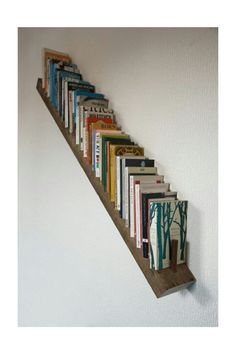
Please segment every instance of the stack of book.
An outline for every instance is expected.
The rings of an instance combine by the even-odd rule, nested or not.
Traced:
[[[122,130],[117,121],[114,110],[110,107],[108,98],[102,93],[97,93],[94,85],[84,79],[77,66],[72,62],[71,57],[67,54],[44,48],[43,55],[43,68],[44,72],[43,85],[46,94],[50,99],[52,105],[59,112],[62,122],[71,135],[86,161],[89,165],[114,204],[125,224],[130,230],[130,237],[134,239],[136,246],[145,258],[149,258],[150,268],[159,271],[171,266],[172,240],[177,240],[177,264],[186,263],[186,255],[187,215],[188,201],[178,200],[176,192],[170,190],[170,185],[164,181],[164,176],[158,174],[157,168],[154,160],[149,158],[145,155],[144,148],[132,141],[129,135]]]

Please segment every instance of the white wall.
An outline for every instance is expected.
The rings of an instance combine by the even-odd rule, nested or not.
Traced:
[[[19,29],[19,325],[24,326],[217,326],[217,29],[165,29],[161,28],[147,29],[51,29]],[[59,131],[35,88],[37,79],[41,75],[41,50],[44,46],[68,52],[79,66],[84,77],[96,85],[98,91],[106,93],[118,115],[118,119],[122,126],[137,142],[145,147],[146,155],[156,159],[159,171],[179,194],[179,198],[186,198],[190,202],[188,230],[189,252],[189,265],[198,282],[191,288],[160,299],[156,298],[97,196]]]

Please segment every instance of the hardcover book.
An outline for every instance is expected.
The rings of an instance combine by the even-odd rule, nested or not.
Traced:
[[[110,131],[108,130],[113,130],[117,129],[118,130],[116,123],[111,124],[107,124],[100,120],[99,120],[96,122],[91,124],[89,128],[88,135],[88,144],[87,155],[87,159],[88,163],[92,164],[92,168],[93,166],[93,158],[92,154],[93,150],[93,140],[94,133],[96,129],[105,130]]]
[[[149,185],[141,185],[141,187],[139,183],[135,183],[135,211],[136,243],[136,247],[141,249],[142,245],[143,233],[143,224],[142,213],[143,211],[142,206],[143,208],[142,202],[143,200],[142,195],[146,193],[153,194],[153,197],[153,198],[157,197],[153,193],[163,193],[168,191],[169,189],[169,183],[164,183]],[[162,197],[166,196],[164,195],[164,193]],[[157,196],[158,198],[161,196]]]
[[[156,270],[161,270],[170,267],[172,239],[178,240],[177,264],[185,263],[186,259],[186,248],[187,226],[187,216],[188,202],[178,200],[176,201],[160,202],[150,201],[150,250],[150,268]]]
[[[128,171],[126,173],[128,173],[128,177],[130,175],[145,175],[143,174],[152,175],[156,175],[157,173],[157,168],[155,167],[128,167]],[[122,170],[122,174],[121,178],[122,182],[120,198],[121,198],[121,207],[120,214],[123,219],[125,219],[125,212],[126,208],[125,203],[125,187],[124,182],[125,178],[125,171]]]
[[[155,198],[162,198],[170,200],[176,200],[177,198],[177,192],[171,192],[165,191],[162,196],[158,195],[161,193],[157,192],[147,193],[142,193],[141,198],[141,218],[142,228],[141,239],[143,251],[143,257],[148,259],[149,255],[148,234],[148,210],[149,200],[153,200]]]
[[[88,107],[97,106],[102,106],[107,107],[108,105],[108,100],[104,98],[104,95],[100,93],[86,92],[82,92],[78,90],[74,91],[74,99],[75,109],[74,107],[75,115],[75,120],[76,140],[76,144],[80,146],[80,150],[83,150],[83,135],[82,137],[83,129],[83,124],[84,112]]]
[[[89,107],[89,109],[85,111],[84,118],[85,123],[84,132],[84,152],[83,156],[87,158],[88,157],[89,141],[89,136],[90,126],[92,123],[96,123],[98,121],[103,121],[104,123],[111,124],[115,122],[115,117],[114,112],[112,109],[108,109],[100,107]]]
[[[102,153],[101,158],[101,170],[102,168],[101,175],[101,181],[104,187],[105,191],[107,191],[107,154],[108,156],[107,147],[107,142],[111,142],[115,145],[119,146],[123,146],[134,145],[134,144],[130,139],[129,135],[123,134],[123,133],[119,135],[109,136],[107,136],[101,135],[101,148],[100,153]]]
[[[61,52],[46,48],[44,48],[43,51],[43,73],[44,71],[43,80],[43,88],[44,88],[47,95],[48,97],[50,94],[49,88],[49,84],[50,78],[49,79],[50,64],[50,60],[52,59],[65,62],[65,63],[69,63],[72,61],[71,60],[70,56],[66,53]]]
[[[136,233],[135,222],[135,206],[134,199],[135,201],[134,194],[135,196],[134,191],[135,183],[144,184],[151,184],[149,183],[155,184],[164,183],[164,176],[156,175],[130,175],[129,178],[129,204],[130,208],[129,215],[130,237],[134,238]]]
[[[74,79],[73,80],[66,80],[65,83],[65,101],[67,98],[67,102],[70,102],[67,106],[68,110],[65,109],[65,115],[67,115],[67,119],[69,120],[69,131],[71,134],[74,130],[75,126],[75,116],[74,105],[75,107],[74,101],[75,93],[74,95],[75,90],[77,92],[81,91],[86,92],[90,92],[94,93],[95,87],[87,82],[83,81],[79,81]]]
[[[115,202],[116,188],[117,173],[116,168],[116,157],[119,156],[139,157],[144,155],[144,148],[136,145],[128,147],[122,146],[117,146],[111,147],[110,152],[110,190],[111,200]],[[138,161],[138,159],[134,158],[136,159],[132,159],[132,161]]]
[[[115,207],[118,211],[119,210],[121,209],[120,205],[121,201],[121,193],[122,185],[121,181],[122,173],[121,174],[122,160],[124,159],[128,160],[129,159],[145,159],[145,156],[116,156],[116,179],[115,198]]]
[[[154,167],[155,163],[155,160],[146,158],[140,159],[134,159],[130,158],[132,159],[123,159],[121,162],[121,167],[120,171],[121,175],[121,186],[122,194],[121,198],[122,202],[122,213],[123,217],[126,221],[126,226],[130,225],[129,224],[129,176],[129,172],[128,167]]]
[[[83,137],[85,125],[85,115],[88,110],[92,107],[99,107],[108,108],[109,102],[109,100],[105,98],[103,94],[91,93],[89,95],[85,96],[78,95],[76,98],[76,127],[78,130],[79,146],[81,151],[85,150],[84,149],[84,142]]]
[[[83,81],[82,78],[81,74],[70,72],[65,71],[60,69],[59,74],[60,72],[59,76],[61,81],[60,90],[61,88],[61,101],[59,104],[59,112],[62,117],[63,121],[65,121],[65,105],[68,101],[68,88],[67,83],[68,81],[72,82],[76,82],[78,83],[81,81]]]

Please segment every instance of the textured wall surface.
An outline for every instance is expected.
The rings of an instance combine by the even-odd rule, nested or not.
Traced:
[[[19,29],[19,326],[217,326],[217,121],[217,30],[205,28],[153,29],[33,29]],[[45,47],[68,52],[79,67],[85,78],[95,84],[97,88],[108,96],[122,126],[139,144],[145,147],[146,155],[156,159],[159,172],[171,184],[172,190],[179,191],[179,197],[189,200],[188,238],[189,244],[189,266],[198,281],[191,288],[157,300],[115,227],[51,117],[35,88],[38,77],[42,77],[41,50]]]

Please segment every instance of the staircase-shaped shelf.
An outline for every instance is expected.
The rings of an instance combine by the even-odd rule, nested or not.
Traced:
[[[196,280],[186,264],[177,265],[176,273],[170,268],[159,271],[152,271],[149,267],[149,260],[144,258],[141,251],[136,248],[134,239],[131,238],[129,234],[129,229],[125,225],[123,219],[120,218],[118,211],[114,209],[114,205],[110,200],[108,193],[104,192],[103,188],[98,178],[96,178],[89,164],[87,163],[78,147],[73,140],[72,136],[64,126],[57,110],[51,105],[50,100],[46,95],[42,87],[42,79],[38,79],[37,85],[37,89],[39,93],[59,128],[70,147],[76,158],[80,164],[98,195],[107,211],[120,233],[122,237],[144,275],[157,297],[164,296],[187,287],[196,281]]]

